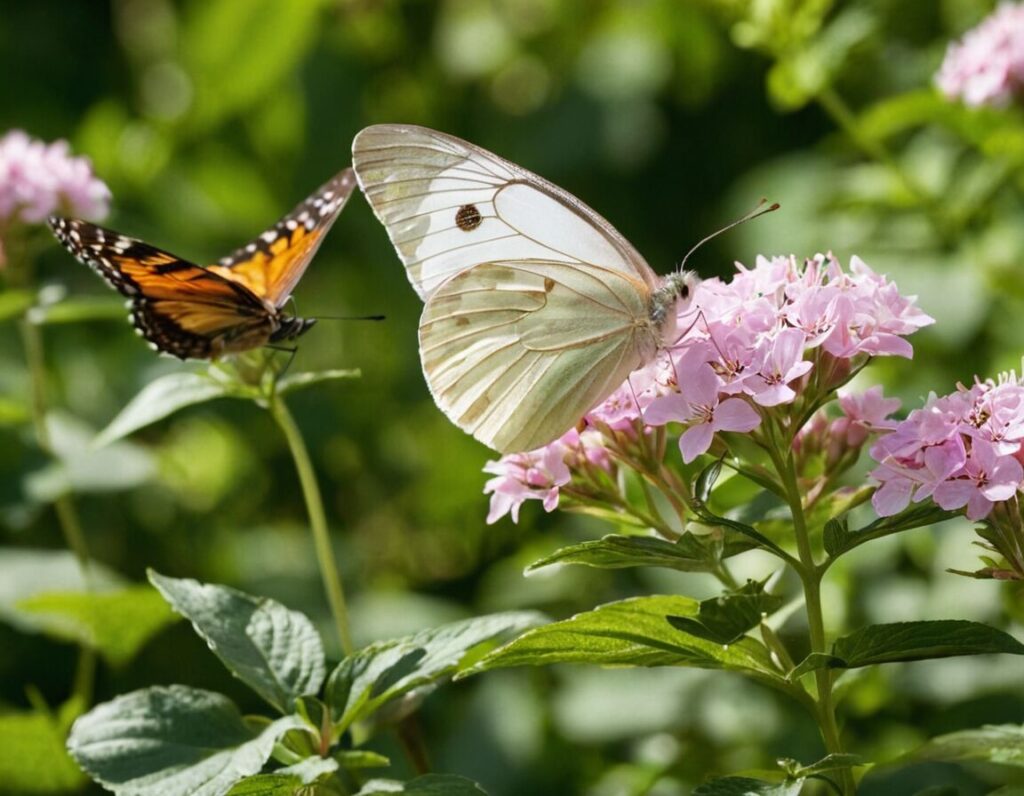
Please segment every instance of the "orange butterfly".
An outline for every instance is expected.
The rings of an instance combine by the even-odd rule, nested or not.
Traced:
[[[213,265],[199,266],[140,241],[78,219],[51,217],[49,223],[58,239],[70,253],[101,275],[109,284],[130,299],[132,325],[155,349],[180,358],[216,359],[224,354],[240,352],[300,336],[316,321],[283,314],[282,309],[356,185],[352,170],[344,169],[256,239]]]

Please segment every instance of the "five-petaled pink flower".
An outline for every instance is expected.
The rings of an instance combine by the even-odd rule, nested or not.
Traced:
[[[645,422],[652,426],[659,426],[674,421],[689,423],[689,428],[680,436],[679,445],[684,462],[688,463],[708,450],[717,431],[749,432],[760,424],[761,419],[757,412],[743,399],[734,397],[719,401],[721,381],[706,362],[697,362],[681,371],[679,377],[679,392],[663,396],[652,402],[645,414]]]

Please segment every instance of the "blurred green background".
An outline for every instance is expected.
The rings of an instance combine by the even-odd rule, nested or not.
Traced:
[[[232,0],[0,1],[0,132],[17,127],[44,139],[68,138],[114,191],[111,226],[195,261],[210,262],[254,236],[348,162],[350,140],[362,126],[380,122],[420,123],[472,140],[562,185],[602,213],[663,273],[673,268],[694,242],[767,196],[783,210],[708,243],[689,263],[706,277],[763,254],[857,254],[912,294],[939,323],[913,338],[916,360],[879,362],[864,374],[914,407],[926,393],[1017,365],[1024,347],[1022,279],[1024,123],[1018,110],[973,114],[946,105],[929,86],[947,43],[994,7],[983,0],[620,0]],[[293,369],[361,367],[361,380],[329,383],[296,395],[291,404],[313,451],[361,641],[382,637],[482,611],[530,605],[560,617],[633,592],[672,591],[706,597],[715,586],[701,576],[576,571],[523,579],[522,566],[560,544],[608,531],[595,521],[526,506],[523,523],[486,526],[482,466],[491,454],[449,423],[432,404],[420,372],[414,340],[420,306],[383,231],[360,196],[354,196],[295,293],[300,315],[387,313],[384,325],[324,321],[303,339]],[[63,541],[46,498],[70,478],[94,556],[135,581],[148,567],[270,595],[315,617],[331,636],[295,473],[283,441],[267,415],[249,403],[224,401],[188,410],[136,436],[101,462],[86,457],[56,473],[37,452],[25,423],[27,378],[13,325],[0,328],[0,562],[13,590],[16,547],[60,548]],[[820,756],[814,726],[795,707],[732,675],[672,670],[606,671],[579,668],[494,674],[447,688],[427,701],[421,719],[435,767],[476,778],[493,794],[684,794],[707,774]],[[930,735],[981,724],[1024,720],[1020,663],[966,659],[895,667],[856,679],[844,703],[852,749],[889,757]],[[945,567],[975,568],[969,528],[956,525],[864,547],[827,581],[831,625],[907,618],[992,618],[1021,600],[1009,587],[945,575]],[[193,366],[155,357],[119,315],[108,320],[46,326],[52,401],[65,412],[64,438],[85,457],[86,440],[155,375]],[[184,626],[165,631],[128,665],[100,669],[97,700],[150,684],[177,682],[226,691],[248,710],[258,706]],[[0,705],[24,710],[29,683],[52,705],[66,698],[75,665],[75,648],[0,624]],[[932,766],[878,779],[864,793],[900,793],[905,784],[960,782],[964,793],[986,793],[991,773]],[[109,297],[105,285],[54,245],[40,257],[43,279],[75,296]]]

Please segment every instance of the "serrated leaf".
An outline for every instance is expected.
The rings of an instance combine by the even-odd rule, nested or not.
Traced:
[[[331,758],[309,757],[289,767],[280,769],[272,773],[250,776],[236,783],[226,796],[294,796],[303,785],[309,785],[337,771],[339,766],[336,760]]]
[[[357,369],[333,369],[323,371],[298,373],[286,376],[277,382],[276,389],[277,394],[284,394],[323,382],[342,379],[352,379],[361,377],[361,371]]]
[[[1005,725],[987,725],[980,728],[960,731],[933,738],[900,760],[907,762],[950,762],[983,761],[1007,766],[1024,767],[1024,725],[1009,724]]]
[[[867,541],[911,529],[928,526],[958,516],[957,512],[946,511],[931,502],[924,502],[910,506],[898,514],[888,517],[881,518],[855,531],[850,531],[845,518],[835,518],[826,523],[824,543],[827,551],[831,557],[835,558]]]
[[[487,796],[477,783],[460,776],[437,774],[428,774],[407,782],[379,779],[368,781],[355,796],[386,796],[390,794],[402,794],[402,796]]]
[[[342,729],[367,717],[386,703],[415,689],[430,685],[455,673],[466,656],[472,649],[499,636],[520,630],[543,621],[544,617],[536,612],[523,611],[503,613],[469,619],[422,631],[411,636],[371,644],[344,659],[332,673],[327,683],[326,698],[338,729]]]
[[[194,580],[167,577],[150,570],[149,578],[174,609],[189,619],[197,632],[227,668],[273,706],[283,712],[289,712],[296,697],[318,693],[325,676],[325,665],[322,641],[309,619],[301,613],[290,610],[274,600],[257,597],[223,586],[200,583]]]
[[[693,790],[692,796],[799,796],[803,785],[803,779],[785,783],[775,783],[743,777],[725,777],[712,780],[701,785]]]
[[[682,596],[651,596],[633,598],[607,604],[563,621],[552,623],[530,631],[486,656],[472,669],[472,673],[498,668],[574,663],[627,666],[676,666],[732,670],[780,680],[765,645],[747,636],[734,644],[724,645],[688,634],[671,627],[668,616],[696,616],[699,611],[699,602]]]
[[[236,396],[239,386],[226,381],[219,381],[206,374],[186,372],[180,372],[159,377],[143,388],[93,441],[93,447],[102,447],[167,417],[185,407],[219,398]]]
[[[758,626],[764,618],[778,610],[783,604],[784,598],[766,593],[761,583],[750,582],[740,589],[732,593],[701,601],[695,617],[668,616],[669,623],[674,627],[691,635],[721,644],[730,644],[741,638],[751,629]]]
[[[261,770],[278,739],[287,731],[304,727],[297,716],[282,717],[256,733],[247,726],[235,705],[224,695],[183,686],[149,688],[127,694],[96,707],[75,722],[68,740],[68,749],[76,761],[93,779],[120,796],[218,796],[227,792],[234,783]]]
[[[139,585],[118,590],[98,593],[88,592],[45,592],[19,601],[16,605],[17,610],[37,619],[39,629],[53,637],[86,645],[98,651],[107,661],[116,666],[125,664],[158,632],[178,619],[157,592],[148,585]]]
[[[675,543],[648,536],[620,535],[607,535],[599,539],[564,547],[528,566],[525,571],[529,573],[541,568],[556,564],[578,564],[600,569],[612,569],[647,566],[668,568],[686,572],[703,572],[714,571],[716,564],[713,553],[696,535],[686,533]]]
[[[934,620],[871,625],[836,640],[830,654],[815,653],[809,656],[790,674],[791,679],[821,667],[848,669],[883,663],[911,661],[984,654],[1024,654],[1024,644],[1005,632],[981,623],[962,620]]]
[[[41,710],[28,712],[13,712],[0,715],[0,782],[5,791],[33,793],[63,793],[80,790],[87,780],[65,748],[67,729],[56,716]]]

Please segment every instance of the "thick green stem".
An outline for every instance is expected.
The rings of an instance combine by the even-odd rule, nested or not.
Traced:
[[[297,471],[307,508],[320,572],[331,610],[343,653],[349,656],[355,649],[350,634],[348,614],[341,577],[335,563],[322,499],[308,451],[300,432],[291,414],[280,396],[274,395],[269,404],[270,412],[281,429],[288,443]]]
[[[786,499],[791,511],[801,567],[799,573],[804,589],[811,651],[815,653],[826,653],[826,641],[820,591],[822,572],[816,565],[811,545],[795,467],[791,451],[774,451],[773,458],[786,492]],[[817,697],[817,716],[825,747],[830,754],[843,753],[832,697],[832,673],[826,669],[817,669],[815,673]],[[843,768],[839,770],[843,796],[852,796],[857,790],[850,768]]]

